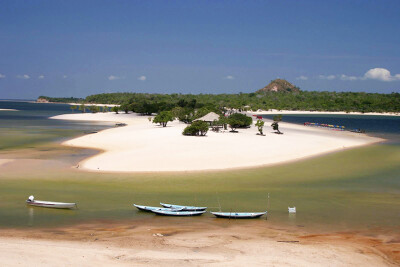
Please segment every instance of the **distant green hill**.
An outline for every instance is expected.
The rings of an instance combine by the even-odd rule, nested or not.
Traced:
[[[256,93],[267,92],[300,92],[300,89],[289,82],[283,79],[276,79],[272,81],[268,84],[268,85],[261,89],[256,92]]]

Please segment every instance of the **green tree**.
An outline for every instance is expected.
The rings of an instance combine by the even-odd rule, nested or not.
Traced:
[[[126,113],[124,114],[128,114],[128,113],[130,109],[130,105],[127,103],[125,103],[121,105],[120,108],[122,110]]]
[[[112,106],[112,111],[116,113],[117,114],[119,114],[119,106],[114,106],[113,108]]]
[[[250,126],[252,122],[252,118],[247,116],[247,115],[239,113],[234,113],[228,117],[228,123],[233,132],[238,128],[245,128]]]
[[[81,104],[79,107],[79,111],[80,109],[84,114],[86,112],[86,108],[85,104]]]
[[[207,134],[209,127],[208,123],[203,121],[196,121],[191,124],[191,125],[186,127],[183,132],[182,134],[184,135],[199,136],[204,136]]]
[[[180,118],[184,118],[186,114],[185,109],[179,106],[175,107],[171,110],[171,112],[174,118],[176,118],[180,120],[182,119]]]
[[[98,106],[94,105],[90,105],[88,109],[93,113],[96,113],[100,111],[98,110],[100,110]]]
[[[70,105],[70,108],[72,111],[73,114],[75,109],[76,110],[78,107],[76,105],[72,105],[71,107]]]
[[[279,127],[279,123],[282,119],[282,115],[277,115],[273,117],[274,122],[271,125],[274,131],[277,131],[278,134],[282,134],[284,133],[280,132]]]
[[[164,127],[166,127],[166,126],[169,121],[173,121],[173,116],[171,112],[169,111],[163,111],[154,117],[153,122],[154,123],[158,123]]]
[[[222,115],[223,116],[220,116],[218,121],[215,123],[218,125],[222,125],[224,128],[224,130],[227,130],[227,126],[229,122],[228,123],[228,118]]]
[[[257,127],[260,134],[260,135],[264,135],[263,133],[264,121],[260,119],[258,119],[255,125]]]

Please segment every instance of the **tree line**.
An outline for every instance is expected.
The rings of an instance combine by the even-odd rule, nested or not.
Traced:
[[[90,103],[115,104],[121,105],[120,109],[146,114],[158,113],[162,111],[170,111],[176,108],[180,108],[184,110],[198,110],[202,108],[209,110],[218,111],[225,107],[241,110],[267,110],[271,109],[284,110],[329,111],[364,112],[400,112],[400,93],[385,94],[356,92],[329,92],[307,91],[301,91],[299,92],[270,92],[250,93],[228,94],[158,94],[136,93],[109,93],[90,95],[84,99],[70,98],[54,98],[42,96],[40,97],[51,102],[67,102]]]

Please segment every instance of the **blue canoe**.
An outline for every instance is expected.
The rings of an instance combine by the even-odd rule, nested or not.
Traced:
[[[173,209],[179,209],[183,211],[204,211],[208,208],[206,207],[202,207],[190,206],[186,206],[170,204],[160,203],[163,207]]]
[[[203,211],[179,211],[168,209],[170,210],[152,210],[152,212],[159,215],[170,216],[198,216],[203,214],[204,212],[205,214],[205,210]]]
[[[267,214],[267,211],[263,212],[210,212],[214,215],[219,218],[226,218],[241,219],[245,219],[258,218],[264,215],[265,214]]]
[[[161,208],[163,207],[144,206],[142,205],[133,204],[133,206],[134,206],[140,210],[144,211],[148,211],[150,212],[156,210],[175,211],[178,211],[182,209]]]

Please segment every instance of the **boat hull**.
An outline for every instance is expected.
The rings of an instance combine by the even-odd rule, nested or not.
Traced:
[[[157,210],[153,210],[152,212],[158,215],[169,216],[185,217],[186,216],[199,216],[205,213],[205,211],[169,211]]]
[[[133,204],[133,206],[134,206],[138,209],[142,211],[151,212],[155,210],[170,211],[180,211],[181,209],[162,208],[162,207],[145,206],[141,205]]]
[[[206,207],[202,207],[190,206],[186,206],[170,204],[160,203],[162,206],[166,208],[177,209],[184,211],[204,211],[208,208]]]
[[[72,209],[77,207],[76,203],[65,203],[59,202],[41,201],[26,201],[26,204],[30,206],[41,207],[47,208],[64,209]]]
[[[238,219],[251,219],[258,218],[264,215],[265,214],[267,214],[267,212],[237,212],[239,213],[231,212],[212,212],[210,213],[219,218]]]

